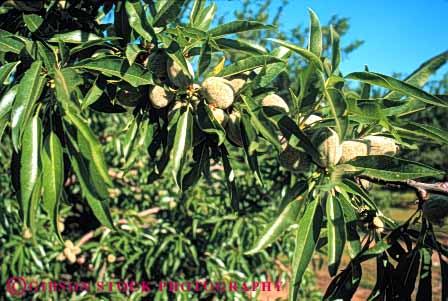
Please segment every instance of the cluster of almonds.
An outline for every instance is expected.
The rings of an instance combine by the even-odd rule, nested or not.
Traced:
[[[63,252],[58,255],[57,260],[60,261],[68,260],[68,262],[72,264],[76,262],[77,258],[76,259],[76,255],[78,255],[82,252],[79,246],[72,244],[74,243],[70,240],[66,240],[64,243],[65,248],[64,248]]]
[[[167,57],[161,52],[156,52],[149,56],[147,64],[159,81],[165,84],[152,86],[149,93],[149,100],[153,108],[158,109],[164,108],[171,104],[175,99],[177,89],[183,89],[188,91],[198,99],[198,97],[205,99],[215,119],[225,128],[229,139],[238,146],[242,146],[242,141],[240,133],[240,113],[232,107],[237,95],[248,79],[248,74],[242,74],[230,77],[228,79],[220,77],[210,77],[205,79],[201,85],[194,84],[191,79],[194,75],[193,66],[186,60],[190,76],[186,75],[179,64]],[[269,94],[263,98],[262,105],[275,107],[285,113],[290,112],[287,103],[279,96],[275,94]],[[177,109],[185,104],[181,101],[175,101],[170,110],[168,116]]]
[[[315,144],[319,153],[319,165],[323,167],[328,167],[333,166],[339,163],[345,163],[360,156],[379,155],[389,155],[391,156],[396,155],[399,149],[394,139],[382,136],[367,136],[362,139],[350,140],[346,140],[341,143],[338,134],[330,128],[325,128],[315,133],[312,140]]]
[[[319,155],[317,162],[320,166],[325,168],[333,166],[339,163],[345,163],[360,156],[379,155],[388,155],[392,156],[398,153],[399,148],[394,139],[382,136],[367,136],[362,139],[346,140],[341,143],[338,134],[332,129],[327,127],[317,130],[312,137],[313,144],[316,145]],[[283,150],[279,156],[279,161],[282,166],[293,171],[299,172],[308,170],[310,165],[310,161],[305,154],[292,147],[285,143]],[[305,126],[310,126],[314,123],[319,122],[321,118],[315,115],[310,115],[304,122]]]

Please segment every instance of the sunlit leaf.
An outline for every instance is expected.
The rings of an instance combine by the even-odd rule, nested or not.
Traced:
[[[79,44],[90,41],[103,39],[99,36],[93,33],[86,32],[79,30],[75,30],[70,32],[62,33],[58,33],[54,35],[49,39],[48,38],[48,42],[57,42],[61,41],[65,43]]]
[[[241,73],[255,69],[259,67],[263,67],[263,66],[275,63],[284,63],[281,59],[267,55],[261,55],[257,56],[253,56],[249,58],[240,60],[233,63],[229,65],[224,67],[218,74],[218,76],[223,77],[229,76]]]
[[[303,204],[304,200],[300,198],[290,200],[288,204],[275,219],[274,221],[267,225],[261,235],[257,239],[252,247],[244,254],[251,255],[261,251],[280,238],[285,230],[296,222]],[[301,182],[301,187],[300,191],[304,191],[307,186],[305,182]]]
[[[162,26],[175,19],[181,11],[183,5],[185,1],[186,0],[166,0],[161,2],[160,3],[160,7],[157,13],[154,17],[153,24],[156,26]]]
[[[30,225],[29,213],[32,195],[41,172],[41,158],[40,158],[42,139],[42,127],[40,119],[38,115],[34,115],[26,125],[23,132],[21,155],[20,156],[20,201],[23,217],[26,224]]]
[[[448,108],[448,104],[441,99],[426,92],[412,85],[402,81],[396,79],[389,76],[377,73],[371,72],[354,72],[346,76],[346,78],[356,80],[378,86],[391,90],[395,91],[407,96],[412,97],[432,105]]]
[[[154,34],[155,36],[154,30],[148,22],[146,18],[146,14],[141,1],[137,0],[130,1],[125,1],[125,9],[128,17],[128,21],[131,27],[147,41],[152,41]]]
[[[99,175],[104,182],[109,185],[112,185],[112,182],[110,178],[101,145],[95,136],[92,131],[83,119],[76,114],[70,112],[66,112],[66,119],[76,127],[80,134],[81,134],[88,144],[87,147],[88,147],[87,151],[89,155],[88,159],[91,159],[92,163],[96,166],[96,169]]]
[[[23,19],[27,27],[31,32],[35,32],[40,27],[44,20],[43,19],[41,16],[34,14],[23,14]]]
[[[299,221],[296,237],[296,242],[292,260],[292,276],[290,284],[289,296],[288,301],[296,301],[298,296],[302,279],[306,269],[307,268],[318,241],[322,225],[323,218],[323,214],[319,199],[315,199],[306,205],[303,215]]]
[[[269,25],[266,25],[262,23],[254,21],[231,21],[233,22],[226,23],[218,26],[210,30],[209,34],[214,37],[224,36],[225,35],[238,33],[250,31],[268,29],[273,29],[273,27]]]
[[[331,277],[337,274],[341,260],[346,238],[345,227],[344,215],[339,200],[333,196],[329,195],[326,202],[327,229],[328,245],[328,266]]]
[[[45,140],[42,150],[42,175],[44,180],[43,183],[43,205],[52,222],[54,231],[58,231],[57,223],[58,209],[58,205],[61,197],[63,186],[64,169],[63,152],[62,146],[60,140],[54,132],[50,132],[50,133]]]
[[[112,56],[107,56],[102,58],[96,59],[91,59],[85,60],[76,65],[75,68],[81,68],[100,72],[107,76],[113,76],[118,77],[126,81],[130,84],[135,87],[142,85],[153,84],[151,72],[145,71],[142,67],[137,64],[130,66],[127,60]]]
[[[187,153],[190,148],[192,144],[192,131],[193,117],[188,106],[184,112],[182,112],[177,124],[176,131],[173,148],[170,155],[170,159],[173,164],[172,173],[174,179],[178,187],[182,190],[182,178],[183,168],[187,157]]]
[[[355,168],[354,171],[359,172],[360,175],[363,175],[377,179],[388,181],[400,181],[425,177],[432,177],[443,176],[443,172],[428,166],[420,163],[388,156],[378,155],[374,156],[369,156],[359,157],[347,163],[349,165]],[[338,168],[343,168],[343,164],[336,167]]]
[[[310,51],[319,57],[321,56],[322,50],[322,33],[319,19],[315,12],[311,9],[310,8],[308,9],[310,16],[310,33],[308,49]]]
[[[448,61],[448,50],[432,58],[425,62],[416,70],[403,80],[409,84],[417,87],[421,87],[427,82],[431,75],[432,75]],[[393,99],[400,97],[400,92],[390,92],[383,97]]]
[[[304,58],[311,63],[321,71],[323,71],[323,65],[319,57],[315,54],[305,49],[288,42],[276,39],[267,39],[275,43],[283,46],[295,52]]]
[[[18,149],[20,145],[20,138],[24,127],[31,115],[33,107],[39,98],[45,85],[45,77],[41,73],[41,69],[42,63],[39,61],[35,61],[25,73],[20,82],[15,100],[13,104],[11,116],[12,141],[15,149]]]
[[[20,61],[16,61],[18,62],[14,62],[3,64],[0,68],[0,86],[1,84],[5,85],[9,84],[11,75],[15,70],[16,68],[20,63]]]

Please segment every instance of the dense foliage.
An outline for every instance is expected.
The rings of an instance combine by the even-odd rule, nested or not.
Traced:
[[[205,279],[211,281],[249,281],[265,277],[290,283],[289,300],[318,297],[318,293],[304,286],[311,280],[305,273],[315,251],[327,254],[329,274],[334,277],[323,298],[349,300],[361,282],[363,261],[377,260],[377,283],[370,298],[377,300],[409,300],[418,280],[417,298],[431,300],[431,253],[438,252],[442,269],[442,299],[448,297],[448,247],[438,242],[432,227],[447,217],[448,188],[441,167],[401,158],[398,150],[420,150],[430,144],[446,147],[448,134],[441,124],[426,124],[422,111],[435,110],[446,113],[448,102],[444,91],[427,92],[421,88],[448,59],[447,51],[431,59],[404,80],[365,70],[344,76],[340,71],[341,51],[338,26],[321,27],[318,17],[311,9],[308,47],[269,34],[255,35],[252,42],[243,35],[272,31],[274,27],[258,21],[240,20],[212,26],[217,5],[197,0],[188,5],[187,1],[33,1],[9,0],[0,5],[0,75],[1,201],[0,205],[1,285],[11,276],[24,275],[41,280],[58,278],[64,270],[69,280],[128,279],[157,281]],[[383,215],[369,194],[370,183],[415,190],[419,209],[402,225]],[[244,294],[228,292],[222,294],[202,292],[200,300],[215,300],[225,295],[243,301]],[[166,300],[167,291],[148,293],[157,300]],[[340,266],[344,250],[352,259],[347,266]],[[350,89],[349,80],[362,82],[361,89]],[[93,296],[73,293],[77,300],[87,300]],[[372,93],[371,86],[382,87],[386,93]],[[122,299],[140,300],[141,292]],[[99,297],[118,298],[118,294]]]

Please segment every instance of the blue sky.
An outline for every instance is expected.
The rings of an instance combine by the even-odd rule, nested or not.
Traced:
[[[322,23],[327,23],[331,16],[336,14],[350,19],[351,30],[342,40],[342,45],[346,45],[351,41],[361,39],[366,42],[344,60],[341,67],[342,72],[346,74],[350,72],[363,70],[366,63],[371,71],[387,74],[398,72],[409,74],[427,59],[448,49],[448,0],[376,0],[372,1],[352,0],[291,0],[282,15],[283,30],[286,31],[301,23],[305,28],[308,23],[308,7],[312,8],[318,15]],[[240,0],[216,0],[219,15],[226,15],[226,19],[231,20],[233,10],[240,5]],[[435,75],[439,78],[443,73],[448,72],[448,67],[446,66]],[[277,7],[281,0],[273,0],[273,15]]]

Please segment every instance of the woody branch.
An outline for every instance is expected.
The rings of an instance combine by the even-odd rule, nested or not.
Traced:
[[[390,187],[395,188],[399,188],[406,187],[411,188],[416,190],[419,197],[419,199],[423,200],[427,199],[428,193],[434,193],[448,196],[448,180],[443,181],[439,182],[429,183],[421,182],[414,180],[392,181],[386,181],[373,178],[365,176],[359,176],[360,179],[365,179],[371,182]]]

